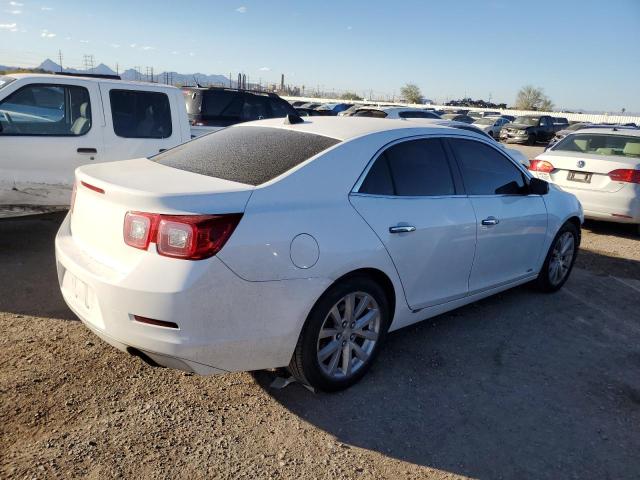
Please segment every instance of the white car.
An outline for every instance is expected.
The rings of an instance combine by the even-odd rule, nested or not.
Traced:
[[[495,139],[499,139],[500,131],[505,124],[509,123],[508,119],[501,117],[492,117],[484,117],[479,119],[472,124],[485,132]]]
[[[5,216],[65,208],[69,206],[74,170],[81,165],[153,155],[189,140],[191,136],[183,95],[179,89],[167,85],[123,81],[112,78],[41,74],[13,74],[0,77],[0,215]]]
[[[416,125],[410,122],[342,117],[314,117],[301,123],[272,119],[233,126],[188,142],[153,158],[84,166],[77,170],[75,200],[57,235],[55,243],[59,282],[64,299],[86,326],[113,346],[156,364],[206,374],[287,366],[300,381],[326,391],[346,388],[365,375],[387,333],[532,280],[547,292],[559,289],[568,278],[580,240],[581,208],[575,197],[533,177],[492,142],[477,134],[449,127]]]
[[[613,222],[640,224],[640,131],[612,127],[608,129],[599,128],[583,129],[568,135],[531,162],[530,168],[537,177],[556,184],[577,197],[583,206],[585,217]]]
[[[352,116],[355,117],[367,117],[393,119],[440,119],[440,116],[433,112],[433,111],[421,108],[405,107],[367,107],[358,109]]]

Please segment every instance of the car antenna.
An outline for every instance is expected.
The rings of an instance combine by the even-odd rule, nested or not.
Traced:
[[[285,125],[291,125],[295,124],[304,123],[304,121],[300,116],[295,114],[290,113],[286,115],[284,122]]]
[[[195,75],[194,73],[193,77],[195,85],[199,88],[203,88],[203,86],[199,84]]]

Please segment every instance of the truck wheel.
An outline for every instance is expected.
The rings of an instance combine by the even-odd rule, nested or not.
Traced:
[[[536,144],[536,138],[535,134],[530,134],[527,141],[527,145],[528,145],[532,146]]]

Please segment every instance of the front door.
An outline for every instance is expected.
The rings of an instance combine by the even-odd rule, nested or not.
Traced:
[[[463,297],[468,294],[468,280],[474,257],[476,230],[476,220],[470,200],[460,192],[455,183],[450,164],[440,139],[434,138],[424,138],[397,143],[389,147],[376,159],[357,192],[352,194],[350,198],[352,204],[372,228],[385,246],[395,265],[402,283],[408,305],[414,310]]]
[[[69,202],[75,169],[81,165],[100,161],[103,155],[102,128],[102,116],[99,93],[95,83],[77,79],[57,78],[47,82],[39,80],[18,87],[0,101],[0,163],[4,177],[12,177],[14,189],[1,192],[3,205],[39,206],[66,206]]]
[[[477,247],[469,282],[469,290],[471,294],[494,287],[500,286],[534,274],[540,269],[547,226],[547,215],[545,203],[540,195],[529,195],[527,177],[516,164],[497,149],[483,142],[467,139],[448,139],[461,170],[466,190],[477,218]]]

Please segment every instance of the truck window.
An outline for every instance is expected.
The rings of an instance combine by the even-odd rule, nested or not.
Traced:
[[[91,129],[91,108],[88,90],[84,87],[67,85],[43,84],[32,84],[19,89],[0,102],[0,135],[29,136],[78,136],[86,134]]]
[[[171,137],[172,133],[172,125],[170,103],[167,95],[159,92],[114,89],[109,92],[114,132],[118,136],[126,138],[153,138],[158,139]]]

